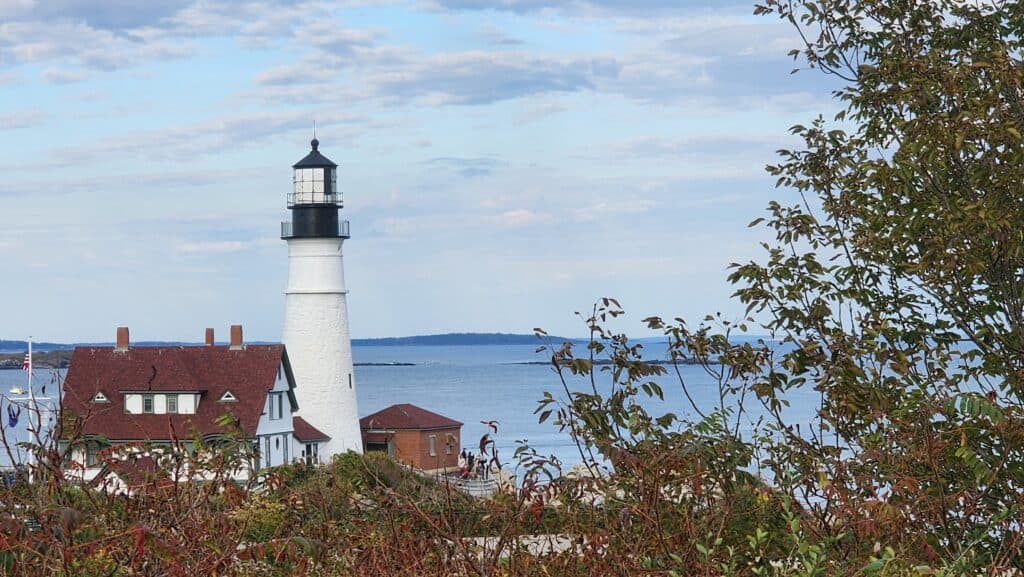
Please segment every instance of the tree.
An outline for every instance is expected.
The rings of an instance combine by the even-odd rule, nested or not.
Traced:
[[[775,429],[788,441],[772,445],[767,463],[816,519],[815,532],[847,538],[842,553],[853,556],[859,542],[889,546],[909,561],[942,565],[952,570],[1020,566],[1021,488],[1024,482],[1024,232],[1020,225],[1024,216],[1024,63],[1021,59],[1024,6],[1015,2],[848,0],[768,1],[755,11],[790,21],[804,41],[792,56],[842,82],[834,94],[843,107],[830,123],[821,118],[792,130],[805,141],[802,149],[781,151],[781,162],[768,168],[783,188],[797,190],[802,202],[788,206],[772,202],[766,224],[776,235],[765,262],[736,265],[731,276],[739,297],[783,345],[747,371],[762,371],[753,389],[778,417]],[[821,393],[819,429],[801,435],[781,418],[780,405],[789,390],[810,386]]]
[[[622,314],[605,300],[588,320],[598,335],[590,350],[612,351],[612,393],[570,392],[557,417],[578,440],[615,464],[616,484],[673,483],[672,494],[712,487],[721,499],[701,505],[677,503],[690,519],[729,518],[731,528],[688,546],[673,542],[684,569],[731,573],[897,573],[992,574],[1024,565],[1024,227],[1024,60],[1024,5],[1016,2],[964,2],[960,0],[768,0],[754,11],[791,22],[803,43],[790,54],[809,69],[835,77],[838,115],[792,128],[803,140],[802,148],[780,151],[780,161],[768,169],[785,195],[798,194],[796,203],[770,202],[768,216],[751,223],[773,232],[764,260],[733,265],[730,277],[751,318],[738,325],[711,316],[697,326],[653,317],[647,321],[670,337],[672,357],[701,362],[718,378],[724,404],[681,426],[649,418],[630,398],[652,373],[634,370],[635,356],[623,336],[606,334],[603,316]],[[736,516],[745,490],[734,482],[750,470],[763,472],[773,495],[782,499],[774,515]],[[821,400],[812,427],[786,418],[789,400],[812,390]],[[751,393],[770,418],[754,435],[739,435],[738,420],[748,416]],[[757,344],[736,342],[732,334],[754,322],[771,337]],[[562,352],[562,366],[592,376],[594,366]],[[687,464],[666,456],[695,455]],[[737,531],[751,543],[744,555]],[[692,522],[706,531],[715,525]]]

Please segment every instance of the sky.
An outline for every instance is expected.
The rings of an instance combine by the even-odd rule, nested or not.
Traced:
[[[459,332],[531,332],[535,326],[566,337],[586,334],[576,311],[587,311],[599,297],[616,297],[628,312],[622,330],[641,333],[641,319],[651,315],[697,320],[717,311],[736,319],[745,312],[726,280],[729,264],[760,258],[767,232],[746,227],[773,198],[796,203],[764,170],[779,149],[796,145],[788,128],[834,110],[828,79],[810,70],[791,75],[796,33],[785,21],[752,15],[752,3],[723,0],[487,0],[333,1],[275,0],[0,0],[0,257],[0,338],[67,342],[113,340],[116,326],[130,326],[133,340],[202,340],[204,327],[215,327],[223,339],[230,324],[244,324],[247,340],[280,340],[288,250],[279,236],[293,164],[307,153],[315,121],[321,151],[335,162],[352,236],[344,246],[351,333],[356,338]]]

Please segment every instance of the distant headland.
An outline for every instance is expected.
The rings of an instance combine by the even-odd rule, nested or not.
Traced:
[[[541,344],[534,334],[488,333],[448,333],[442,334],[400,337],[352,339],[353,346],[470,346],[495,345],[536,345]],[[68,368],[70,361],[71,353],[76,346],[113,346],[111,342],[99,343],[68,343],[34,342],[34,363],[37,368]],[[0,369],[21,369],[24,353],[28,347],[28,342],[21,340],[0,340]],[[167,341],[140,341],[134,346],[198,346],[203,343]],[[378,365],[401,366],[411,365],[411,363],[356,363],[357,365],[370,366]],[[552,336],[545,339],[555,344],[574,339]]]
[[[485,345],[528,345],[541,344],[535,334],[495,333],[479,333],[463,332],[452,333],[398,337],[368,338],[355,338],[351,341],[354,346],[462,346]],[[79,342],[71,343],[33,342],[36,352],[63,350],[71,350],[78,346],[112,346],[113,342]],[[26,351],[29,346],[26,340],[0,340],[0,353],[17,353]],[[138,341],[135,346],[187,346],[200,345],[203,343],[180,341]],[[549,335],[544,340],[557,343],[581,340]],[[270,341],[249,341],[255,344],[265,344]]]
[[[401,337],[394,337],[363,339],[352,339],[352,346],[469,346],[492,345],[535,345],[542,344],[535,334],[487,333],[446,333],[441,334]],[[559,343],[569,340],[576,340],[556,336],[544,337],[551,342]]]

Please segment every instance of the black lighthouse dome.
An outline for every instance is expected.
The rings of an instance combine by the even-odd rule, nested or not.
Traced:
[[[287,207],[292,211],[293,221],[282,223],[282,238],[348,238],[348,222],[338,220],[338,211],[343,206],[342,195],[337,189],[337,164],[319,152],[319,142],[315,137],[311,142],[311,151],[303,158],[293,165],[293,190],[287,196]]]

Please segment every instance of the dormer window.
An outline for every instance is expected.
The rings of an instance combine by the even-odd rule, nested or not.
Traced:
[[[194,414],[198,406],[200,392],[196,391],[172,392],[124,392],[124,408],[127,414]],[[94,397],[93,402],[100,402]]]
[[[230,391],[225,391],[219,400],[219,402],[237,402],[237,397]]]
[[[109,403],[109,400],[103,392],[97,391],[91,400],[92,403]]]

